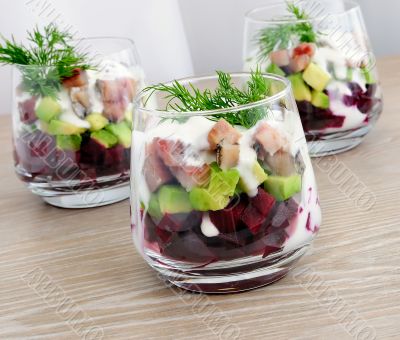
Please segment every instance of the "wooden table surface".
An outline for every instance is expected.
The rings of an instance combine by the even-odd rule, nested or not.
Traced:
[[[0,339],[28,338],[43,339],[234,339],[400,339],[400,58],[380,59],[379,67],[385,94],[385,110],[377,126],[360,147],[342,155],[314,161],[323,209],[323,226],[311,252],[302,259],[295,271],[279,282],[264,288],[236,295],[210,296],[186,293],[166,286],[136,253],[131,238],[129,220],[129,205],[127,201],[107,207],[88,210],[64,210],[48,206],[27,191],[13,174],[10,117],[0,117],[0,236]],[[339,181],[341,171],[349,173],[353,179],[349,181],[365,191],[363,199],[350,195],[351,190]]]

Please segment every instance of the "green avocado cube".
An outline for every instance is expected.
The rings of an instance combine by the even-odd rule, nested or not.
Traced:
[[[192,211],[193,209],[191,202],[189,198],[189,194],[186,190],[179,186],[171,185],[166,185],[161,187],[158,193],[158,199],[160,210],[162,214],[173,214],[188,213]]]
[[[362,74],[363,74],[367,84],[374,84],[376,82],[374,77],[370,69],[369,71],[367,67],[363,67],[362,69],[361,67]]]
[[[264,187],[267,192],[274,196],[276,200],[281,202],[287,200],[295,195],[301,191],[302,186],[301,175],[294,175],[289,177],[273,176],[269,176],[267,180],[264,183]]]
[[[163,216],[163,214],[160,207],[158,196],[157,194],[152,194],[150,199],[148,208],[148,212],[150,216],[157,220],[161,220]]]
[[[77,151],[79,150],[81,145],[82,139],[81,135],[57,135],[56,138],[56,143],[58,148],[64,150],[73,151]]]
[[[294,95],[296,101],[306,101],[310,102],[312,98],[311,91],[307,84],[304,81],[301,73],[297,73],[288,77],[288,78],[291,82]]]
[[[48,127],[48,133],[52,135],[77,135],[82,133],[86,130],[85,129],[74,125],[70,123],[58,120],[51,120]]]
[[[105,130],[99,130],[101,131],[92,132],[90,137],[105,148],[107,149],[112,147],[118,144],[118,140],[116,136]]]
[[[216,211],[224,209],[229,203],[231,197],[224,195],[212,194],[209,190],[202,188],[195,188],[190,192],[189,196],[191,204],[195,210],[200,211]]]
[[[86,121],[88,121],[91,127],[90,126],[90,131],[92,132],[101,130],[109,123],[108,119],[103,116],[102,114],[96,113],[92,113],[86,117]]]
[[[212,168],[211,176],[209,185],[208,190],[211,195],[226,196],[233,196],[235,192],[236,187],[239,181],[240,177],[238,170],[234,169],[226,170],[228,171],[223,171],[219,169],[217,170]]]
[[[110,124],[106,126],[106,130],[107,130],[116,136],[118,139],[119,144],[123,145],[125,148],[129,148],[131,145],[131,129],[126,122],[122,122],[114,124]]]
[[[321,92],[325,89],[329,82],[330,82],[331,78],[330,74],[326,72],[323,68],[314,63],[310,63],[308,67],[306,69],[303,74],[303,78],[306,83],[315,90],[319,92]]]
[[[54,99],[50,97],[45,97],[40,100],[40,101],[36,109],[36,116],[41,120],[48,123],[49,122],[53,119],[57,117],[62,112],[62,108],[60,104]]]
[[[280,76],[285,77],[286,74],[285,73],[280,67],[275,64],[272,63],[267,67],[266,72],[269,73],[274,74]]]
[[[263,183],[267,180],[268,176],[263,169],[260,164],[256,161],[253,167],[253,171],[254,179],[256,179],[258,184],[259,185]],[[243,192],[248,193],[251,191],[251,190],[246,183],[246,180],[240,177],[239,186]]]
[[[328,95],[323,92],[318,92],[314,90],[312,93],[312,104],[316,107],[324,109],[328,109],[330,105],[330,100]]]

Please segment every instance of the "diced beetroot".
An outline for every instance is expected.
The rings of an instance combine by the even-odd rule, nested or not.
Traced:
[[[270,228],[267,235],[264,240],[264,242],[266,246],[264,250],[264,254],[263,257],[265,257],[271,254],[280,250],[287,239],[288,235],[284,229],[278,229]]]
[[[348,85],[348,86],[352,92],[353,96],[358,97],[359,97],[363,94],[363,90],[359,84],[358,83],[350,82]]]
[[[258,211],[258,209],[251,205],[249,205],[244,211],[242,216],[241,219],[245,225],[246,225],[253,235],[256,235],[260,230],[266,218]]]
[[[366,85],[367,89],[367,90],[365,94],[367,97],[372,98],[374,97],[377,91],[377,84],[368,84]]]
[[[270,59],[272,63],[280,67],[287,66],[288,66],[290,62],[290,58],[289,51],[287,50],[279,50],[270,53]]]
[[[155,242],[157,239],[156,227],[153,221],[150,216],[151,215],[146,215],[144,222],[144,238],[149,242]]]
[[[201,224],[201,218],[202,214],[199,212],[193,212],[188,214],[165,214],[162,219],[158,225],[158,228],[171,232],[181,232],[193,229],[197,227]]]
[[[221,233],[225,233],[227,234],[235,232],[240,219],[243,212],[246,208],[247,204],[244,200],[239,200],[232,203],[226,208],[224,210],[214,211],[210,211],[209,215],[212,222],[217,228]]]
[[[94,165],[98,165],[100,166],[104,164],[104,160],[105,154],[107,149],[102,145],[91,138],[81,144],[81,162],[85,164],[88,164],[92,166]]]
[[[345,105],[349,107],[357,105],[357,98],[353,96],[346,95],[343,97],[343,101]]]
[[[37,98],[33,97],[29,99],[22,102],[18,104],[19,114],[20,112],[20,118],[21,122],[28,124],[30,124],[34,123],[37,119],[35,112],[36,99]]]
[[[364,113],[364,114],[368,113],[372,110],[374,103],[374,101],[368,97],[364,96],[361,96],[359,99],[357,106],[360,112]]]
[[[260,214],[265,218],[267,217],[274,206],[276,201],[274,197],[262,189],[260,188],[259,187],[257,196],[250,198],[250,204],[257,209]]]
[[[81,87],[87,85],[88,81],[86,71],[85,71],[81,69],[75,69],[72,76],[68,78],[63,79],[63,83],[64,87],[68,88],[77,87]]]
[[[15,151],[20,165],[29,173],[37,175],[45,175],[50,173],[53,171],[56,164],[56,145],[54,137],[37,130],[31,133],[27,133],[20,136],[16,139],[15,146]]]
[[[56,153],[57,159],[57,165],[55,171],[53,175],[54,179],[62,180],[60,179],[67,180],[65,179],[71,180],[80,177],[80,170],[79,166],[80,158],[80,151],[64,150],[57,149]]]
[[[193,232],[189,231],[182,233],[176,234],[165,242],[162,244],[167,244],[163,249],[163,254],[164,254],[175,260],[188,262],[199,263],[209,263],[217,258],[214,255],[200,237]]]
[[[119,168],[123,165],[125,158],[125,148],[121,145],[116,145],[116,146],[109,149],[106,149],[104,155],[104,166],[109,167],[114,167],[112,166]]]
[[[285,228],[289,225],[290,221],[297,212],[298,210],[298,204],[293,199],[287,200],[289,201],[279,203],[271,222],[272,226],[276,228]]]
[[[143,170],[148,187],[151,192],[155,192],[159,187],[173,180],[173,177],[169,170],[165,165],[157,153],[157,146],[154,142],[147,145],[146,150],[146,156]]]
[[[168,244],[171,242],[173,235],[174,234],[164,229],[162,229],[158,227],[156,227],[156,230],[155,230],[160,248],[164,248],[168,246]]]
[[[217,150],[218,146],[224,143],[234,145],[238,143],[241,137],[241,133],[225,120],[221,118],[214,126],[209,133],[208,138],[209,145],[211,150]]]

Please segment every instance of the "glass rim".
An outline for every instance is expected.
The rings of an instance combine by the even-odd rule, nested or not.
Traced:
[[[291,83],[287,78],[277,75],[269,73],[261,73],[267,79],[272,79],[282,83],[286,86],[282,90],[272,96],[266,98],[252,103],[221,109],[197,111],[187,111],[183,112],[168,110],[160,110],[147,108],[143,106],[146,101],[142,101],[147,94],[143,89],[137,96],[135,102],[137,109],[150,115],[163,118],[168,117],[168,118],[183,117],[209,116],[240,111],[256,108],[261,105],[266,105],[274,102],[290,94],[292,87]],[[218,75],[207,75],[203,76],[187,77],[176,80],[167,82],[160,84],[167,85],[172,85],[175,81],[180,82],[202,81],[218,79]],[[251,72],[237,72],[229,74],[233,77],[231,78],[246,76],[248,79],[251,75]]]
[[[80,43],[86,41],[98,41],[103,40],[116,41],[120,40],[131,44],[132,45],[135,57],[138,61],[138,56],[137,51],[136,44],[134,40],[128,37],[122,36],[95,36],[91,37],[88,37],[73,39],[70,41]],[[27,68],[48,68],[57,67],[57,65],[50,64],[48,65],[44,65],[32,64],[28,65],[24,64],[17,63],[9,65],[12,67]]]
[[[335,16],[343,16],[347,15],[352,12],[360,10],[360,4],[353,0],[343,0],[343,4],[349,4],[350,6],[349,8],[344,10],[337,13],[325,13],[317,17],[306,19],[302,19],[300,20],[295,18],[287,19],[280,19],[276,20],[272,19],[260,19],[255,17],[256,14],[262,11],[286,6],[286,3],[278,2],[273,3],[269,5],[257,7],[250,10],[245,14],[245,19],[255,23],[274,24],[304,23],[309,23],[318,22],[323,20],[327,17],[332,15]],[[319,3],[324,3],[328,2],[328,0],[315,0]],[[297,3],[307,3],[307,0],[302,0]]]

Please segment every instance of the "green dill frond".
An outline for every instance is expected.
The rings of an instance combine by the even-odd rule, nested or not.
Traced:
[[[61,31],[55,24],[50,24],[41,31],[38,27],[35,27],[32,32],[28,32],[29,47],[16,42],[14,38],[10,40],[3,38],[3,44],[0,44],[0,63],[5,64],[16,65],[20,70],[22,74],[24,88],[34,96],[45,96],[56,97],[61,85],[63,79],[70,77],[74,74],[74,70],[79,68],[85,70],[94,67],[87,62],[88,57],[86,53],[81,53],[72,43],[73,37],[69,32]]]
[[[271,52],[275,50],[288,48],[292,39],[296,37],[302,42],[307,42],[311,43],[316,42],[318,33],[315,31],[311,23],[306,21],[311,17],[306,12],[297,6],[296,6],[294,2],[287,2],[287,10],[293,21],[293,23],[281,24],[273,26],[267,27],[258,32],[256,38],[256,42],[259,47],[257,58],[259,62],[266,60]],[[295,20],[305,20],[305,21],[296,23]]]
[[[215,110],[232,108],[248,104],[254,103],[267,98],[270,92],[270,82],[264,77],[259,69],[251,73],[251,76],[244,89],[239,89],[234,85],[230,74],[219,71],[217,71],[218,79],[218,87],[213,91],[207,89],[203,91],[190,84],[186,87],[175,80],[171,85],[160,84],[148,87],[143,92],[149,92],[149,98],[157,91],[165,92],[165,98],[167,102],[165,110],[175,112],[190,112]],[[216,121],[223,118],[231,124],[251,128],[260,120],[266,117],[268,110],[265,108],[252,108],[254,109],[243,110],[207,116],[208,119]]]

